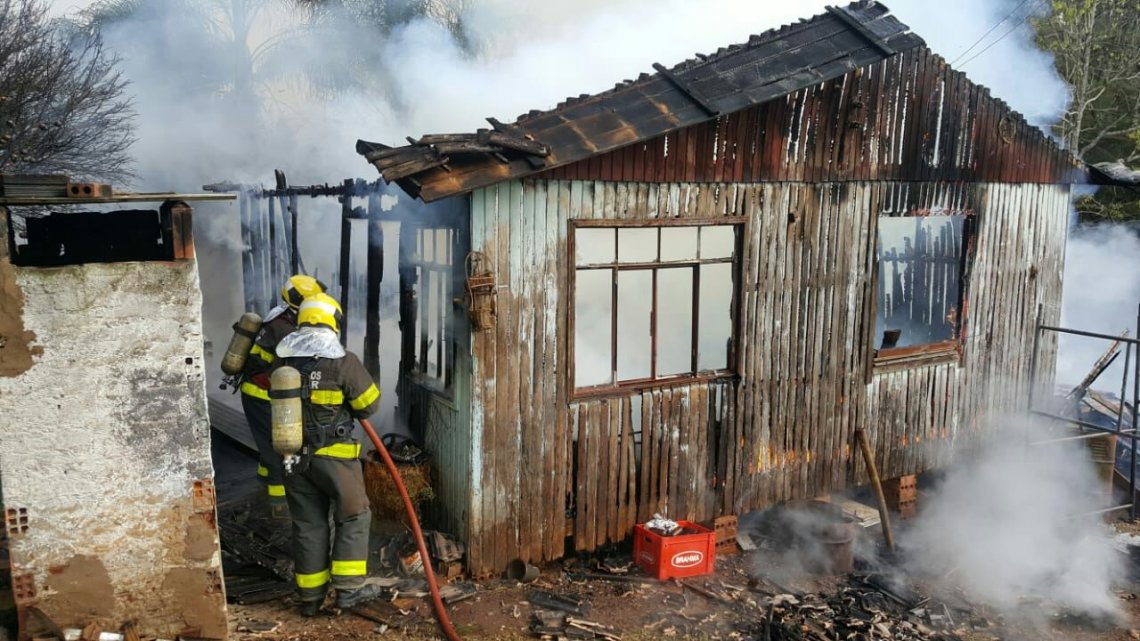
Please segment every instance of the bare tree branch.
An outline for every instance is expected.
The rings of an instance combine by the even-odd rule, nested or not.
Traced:
[[[134,112],[125,92],[126,82],[116,69],[117,59],[105,52],[97,38],[86,38],[70,42],[48,21],[44,5],[38,0],[0,0],[0,172],[61,173],[80,178],[118,182],[131,178],[129,150],[132,144]]]

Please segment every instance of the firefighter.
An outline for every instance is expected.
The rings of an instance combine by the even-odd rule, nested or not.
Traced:
[[[336,590],[336,606],[342,610],[381,595],[378,586],[365,585],[369,547],[370,509],[360,460],[361,444],[354,436],[354,419],[369,418],[380,406],[380,392],[356,355],[345,351],[338,340],[343,318],[339,304],[332,297],[319,293],[303,301],[298,312],[298,329],[279,342],[274,368],[289,366],[300,372],[303,426],[303,447],[296,460],[291,461],[285,479],[289,508],[292,519],[294,569],[302,616],[315,616],[330,586]],[[277,390],[279,398],[298,393],[294,390]],[[329,510],[332,509],[334,529],[330,542]]]
[[[273,449],[271,434],[271,413],[268,393],[269,387],[269,371],[275,359],[275,348],[279,341],[297,328],[297,310],[305,298],[326,291],[324,284],[310,276],[294,275],[288,279],[281,289],[282,303],[269,312],[264,319],[243,371],[243,381],[240,387],[243,410],[259,452],[258,476],[266,486],[271,513],[275,519],[287,519],[287,507],[282,458]]]

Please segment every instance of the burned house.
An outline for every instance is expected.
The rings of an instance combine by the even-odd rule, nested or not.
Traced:
[[[187,197],[170,194],[67,196],[67,178],[0,176],[0,414],[3,418],[0,464],[4,532],[0,539],[0,584],[12,587],[10,596],[0,591],[0,611],[13,599],[22,636],[53,627],[116,630],[133,619],[136,636],[173,638],[177,634],[221,638],[227,631],[207,417],[200,292]],[[87,211],[99,203],[116,206],[116,212]]]
[[[985,428],[980,418],[990,410],[1025,410],[1035,317],[1057,321],[1071,184],[1088,180],[1088,169],[991,93],[951,67],[877,2],[841,8],[623,83],[601,94],[585,95],[473,134],[427,135],[400,148],[361,141],[357,149],[388,180],[423,201],[459,208],[460,214],[427,215],[401,231],[402,351],[399,388],[401,412],[434,454],[444,522],[467,543],[474,573],[499,572],[512,558],[540,561],[624,539],[634,525],[657,512],[694,521],[822,494],[867,482],[852,432],[866,428],[884,479],[911,475],[938,465]],[[1038,357],[1040,371],[1052,371],[1056,338],[1044,339]]]

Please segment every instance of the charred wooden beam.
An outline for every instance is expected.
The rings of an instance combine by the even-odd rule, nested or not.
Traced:
[[[366,324],[364,346],[364,364],[376,383],[380,382],[380,357],[379,353],[380,333],[380,293],[383,275],[384,245],[384,238],[380,215],[380,207],[379,196],[374,194],[368,200],[367,238],[368,242],[367,261]]]
[[[674,74],[668,69],[659,63],[653,63],[653,67],[659,74],[673,85],[683,94],[689,98],[710,116],[719,116],[720,110],[698,91],[681,78]]]
[[[352,196],[347,193],[341,197],[342,210],[339,261],[339,290],[343,319],[340,335],[341,344],[347,346],[348,312],[350,308],[349,290],[350,286],[350,265],[352,206]],[[344,184],[346,191],[351,189],[353,181],[349,179],[345,179]]]
[[[896,53],[895,49],[881,39],[859,20],[842,7],[828,6],[826,10],[865,39],[884,54],[888,56],[892,56]]]
[[[427,158],[406,162],[381,170],[381,173],[385,180],[389,182],[397,181],[429,169],[442,166],[450,161],[448,155],[436,158]]]

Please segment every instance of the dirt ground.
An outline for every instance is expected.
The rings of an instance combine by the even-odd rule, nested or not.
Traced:
[[[625,641],[656,639],[706,641],[712,639],[762,639],[758,626],[765,613],[762,606],[721,602],[675,583],[634,583],[599,580],[574,580],[560,565],[547,567],[536,582],[526,585],[500,580],[479,584],[476,596],[447,608],[461,638],[482,641],[505,641],[537,638],[529,630],[532,608],[526,597],[533,589],[587,596],[592,608],[583,618],[609,626]],[[316,619],[302,619],[295,614],[292,605],[281,602],[253,605],[230,605],[231,638],[241,641],[267,640],[278,641],[311,640],[331,641],[384,640],[423,640],[443,638],[432,616],[430,602],[426,598],[373,604],[384,623],[327,607]],[[978,629],[963,624],[947,631],[966,641],[1037,641],[1043,639],[1083,641],[1140,641],[1140,601],[1134,592],[1139,586],[1126,586],[1115,593],[1128,620],[1121,627],[1097,628],[1095,624],[1045,612],[1034,622],[1003,622],[998,618],[988,627]],[[716,575],[700,584],[748,586],[748,557],[738,555],[718,558]],[[780,585],[796,591],[827,593],[836,589],[840,579],[826,577],[799,580],[793,585]]]

